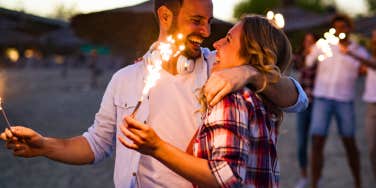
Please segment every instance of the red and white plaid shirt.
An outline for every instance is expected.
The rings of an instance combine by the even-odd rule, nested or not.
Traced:
[[[221,187],[241,187],[264,188],[272,188],[279,187],[279,165],[277,157],[276,145],[278,130],[276,126],[275,116],[268,112],[262,102],[253,92],[246,88],[228,95],[207,113],[204,119],[204,124],[200,128],[193,146],[194,155],[208,160],[211,170]]]

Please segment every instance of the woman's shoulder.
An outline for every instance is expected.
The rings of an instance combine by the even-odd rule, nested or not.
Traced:
[[[225,124],[229,124],[238,123],[247,124],[248,120],[249,113],[250,107],[252,107],[253,100],[257,100],[253,92],[247,88],[243,88],[239,90],[234,92],[227,95],[218,103],[207,111],[205,118],[205,124],[219,124],[217,123]]]

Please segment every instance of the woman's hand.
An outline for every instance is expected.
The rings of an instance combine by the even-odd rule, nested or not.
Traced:
[[[122,125],[121,125],[120,129],[123,134],[124,135],[134,143],[127,142],[124,138],[119,136],[118,138],[121,143],[126,147],[135,150],[139,151],[139,152],[144,154],[153,156],[159,147],[164,143],[150,126],[137,121],[130,117],[128,116],[124,118],[125,122],[127,122]]]

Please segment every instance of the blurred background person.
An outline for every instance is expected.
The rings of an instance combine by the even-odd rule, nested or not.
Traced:
[[[308,160],[307,153],[308,147],[309,130],[311,119],[312,105],[313,97],[312,93],[316,74],[317,64],[317,60],[313,66],[307,66],[305,61],[306,57],[311,51],[312,48],[315,44],[317,37],[312,33],[306,33],[304,36],[301,47],[298,53],[294,54],[294,66],[300,74],[300,77],[299,81],[301,85],[306,93],[309,100],[309,104],[306,110],[302,111],[297,114],[297,128],[296,126],[297,134],[297,156],[299,164],[300,170],[300,178],[296,184],[294,188],[305,188],[308,184],[308,170],[307,172],[308,164]]]
[[[366,113],[365,124],[366,136],[369,148],[369,153],[373,172],[374,176],[374,180],[376,181],[376,60],[375,62],[376,54],[376,29],[374,29],[372,33],[372,37],[371,42],[372,49],[371,53],[373,58],[371,69],[368,69],[367,73],[366,84],[365,88],[366,88],[365,92],[363,96],[364,101],[367,103],[367,108]]]
[[[310,132],[312,139],[311,158],[312,184],[312,188],[316,188],[321,177],[324,163],[324,157],[323,152],[330,125],[331,119],[334,115],[340,137],[345,149],[347,160],[351,170],[354,181],[354,187],[357,188],[361,187],[360,165],[360,160],[358,148],[356,144],[355,135],[356,126],[354,105],[355,93],[355,85],[358,75],[360,64],[359,60],[350,57],[340,52],[340,46],[347,48],[360,57],[367,58],[369,56],[366,50],[355,42],[350,39],[350,35],[353,28],[352,20],[346,15],[338,14],[332,19],[331,26],[336,29],[336,37],[341,33],[345,33],[346,37],[340,41],[338,45],[330,45],[333,55],[324,59],[318,63],[315,84],[313,92],[314,100],[312,112],[312,117]],[[317,60],[319,55],[323,54],[323,51],[316,46],[306,58],[307,65],[313,66]]]
[[[368,144],[370,161],[375,179],[376,181],[376,29],[374,29],[372,33],[371,42],[371,53],[372,57],[367,59],[360,56],[345,46],[341,46],[340,50],[344,53],[351,57],[360,61],[363,65],[367,66],[367,74],[366,78],[365,89],[363,97],[363,100],[367,103],[366,107],[365,124],[365,133]]]
[[[91,89],[95,89],[98,88],[98,79],[99,77],[102,73],[102,71],[98,65],[98,55],[96,50],[93,50],[90,54],[90,59],[88,67],[89,67],[90,73],[90,87]]]

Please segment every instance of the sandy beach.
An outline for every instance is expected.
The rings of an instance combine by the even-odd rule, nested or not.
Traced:
[[[47,136],[64,138],[82,134],[91,124],[99,106],[104,90],[114,71],[105,71],[99,81],[99,88],[90,90],[90,72],[86,69],[70,69],[66,78],[62,78],[60,69],[12,69],[10,70],[0,70],[0,95],[3,99],[6,111],[12,124],[28,126]],[[86,188],[109,188],[114,187],[112,178],[113,174],[113,159],[108,159],[97,165],[73,166],[54,162],[41,157],[31,159],[17,158],[5,148],[4,142],[0,142],[0,188]],[[326,159],[323,174],[323,182],[324,188],[335,188],[352,187],[353,183],[342,144],[337,134],[336,126],[331,125],[331,132],[325,148],[325,155]],[[286,114],[280,133],[278,149],[281,166],[281,188],[292,188],[299,177],[299,172],[296,154],[296,131],[295,114]],[[357,139],[361,157],[361,171],[364,188],[371,188],[376,187],[375,180],[373,179],[367,152],[367,146],[364,136],[363,122],[364,112],[364,103],[360,100],[363,89],[363,79],[359,79],[357,86],[356,112],[357,116]],[[1,117],[0,122],[0,130],[5,129],[5,123]]]

